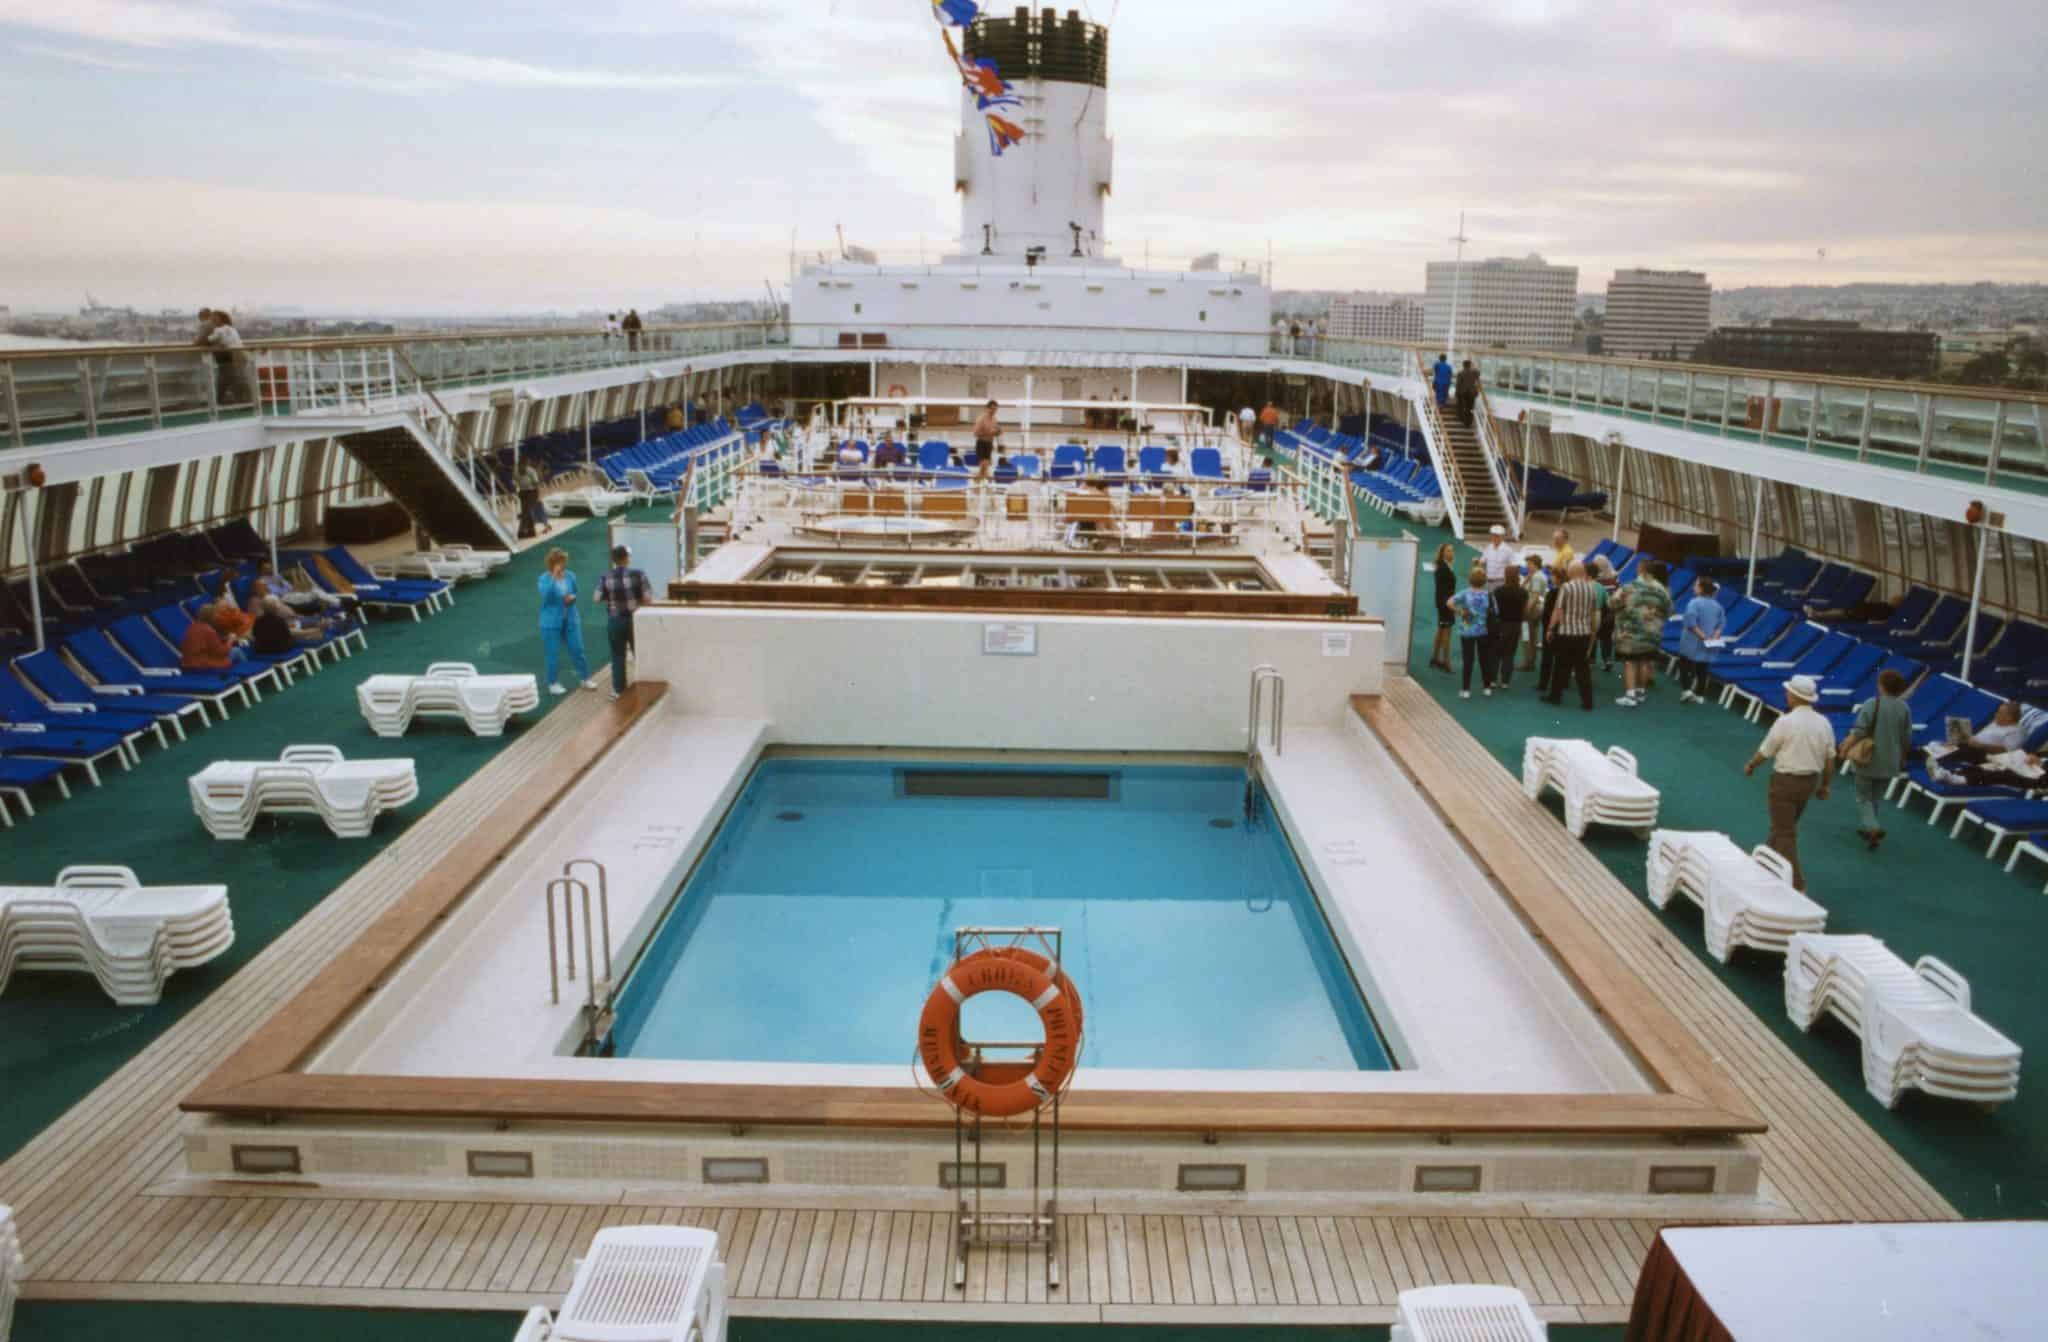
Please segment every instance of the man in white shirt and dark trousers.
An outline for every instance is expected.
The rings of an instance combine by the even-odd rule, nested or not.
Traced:
[[[1491,593],[1502,585],[1507,569],[1518,561],[1513,548],[1507,543],[1505,529],[1498,524],[1489,528],[1490,542],[1481,552],[1480,561],[1484,573],[1486,590]]]
[[[1788,711],[1778,718],[1743,769],[1748,777],[1767,759],[1774,761],[1768,791],[1769,834],[1766,843],[1791,863],[1794,888],[1803,892],[1806,887],[1798,855],[1796,826],[1809,801],[1828,799],[1836,746],[1833,727],[1812,708],[1818,696],[1818,686],[1811,676],[1795,676],[1784,685]]]

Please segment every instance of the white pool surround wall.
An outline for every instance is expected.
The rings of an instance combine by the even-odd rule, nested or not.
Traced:
[[[1242,751],[1246,746],[1247,691],[1252,668],[1272,664],[1285,678],[1286,724],[1334,726],[1349,710],[1349,696],[1380,692],[1384,627],[1376,622],[1026,616],[1007,619],[967,613],[661,607],[642,609],[635,623],[639,675],[669,682],[672,713],[770,721],[775,742],[800,745],[1169,752]],[[1029,625],[1036,649],[1032,656],[985,653],[986,632],[994,625]]]

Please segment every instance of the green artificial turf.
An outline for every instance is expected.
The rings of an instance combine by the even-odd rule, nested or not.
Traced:
[[[1829,800],[1809,808],[1801,827],[1800,856],[1811,896],[1829,910],[1829,932],[1874,934],[1908,962],[1931,953],[1970,979],[1974,1008],[2033,1058],[2048,1058],[2048,997],[2034,980],[2048,936],[2048,909],[2038,865],[2010,874],[1983,856],[1983,843],[1949,840],[1947,823],[1930,827],[1925,802],[1907,812],[1885,805],[1886,842],[1875,855],[1857,838],[1853,787],[1842,777]],[[1487,697],[1458,698],[1458,678],[1427,667],[1435,628],[1432,574],[1422,573],[1412,629],[1411,674],[1518,778],[1525,739],[1532,735],[1588,738],[1602,749],[1619,744],[1636,753],[1643,777],[1662,791],[1660,823],[1665,828],[1724,831],[1746,849],[1767,836],[1764,770],[1747,779],[1740,770],[1765,730],[1714,704],[1681,706],[1676,685],[1661,680],[1643,708],[1619,709],[1620,674],[1595,672],[1595,711],[1584,712],[1570,687],[1559,709],[1540,702],[1530,673],[1517,672],[1510,688]],[[1706,955],[1698,906],[1675,899],[1662,915],[1664,923],[1968,1218],[2035,1218],[2048,1211],[2048,1088],[2024,1075],[2018,1098],[1987,1113],[1969,1104],[1908,1092],[1889,1113],[1864,1090],[1857,1039],[1831,1020],[1802,1035],[1790,1022],[1783,1003],[1782,958],[1739,948],[1725,968]],[[1626,831],[1595,826],[1585,844],[1631,891],[1645,893],[1645,844]],[[1426,563],[1450,532],[1400,524],[1360,506],[1358,525],[1363,534],[1416,534]],[[1477,552],[1460,546],[1461,573]],[[1550,793],[1545,802],[1561,817],[1561,799]]]
[[[93,789],[73,770],[73,796],[66,802],[47,786],[36,795],[37,815],[0,834],[0,884],[48,884],[65,864],[125,864],[149,884],[220,882],[228,885],[237,938],[229,952],[205,967],[171,976],[160,1004],[143,1007],[116,1006],[84,973],[18,973],[0,999],[0,1158],[8,1157],[188,1011],[539,718],[534,713],[515,720],[501,739],[476,738],[455,718],[420,719],[404,739],[376,738],[359,713],[354,689],[367,675],[383,672],[422,672],[433,661],[470,661],[486,672],[542,671],[536,584],[547,545],[527,550],[490,578],[460,586],[453,604],[415,624],[407,615],[372,618],[368,649],[308,676],[208,729],[190,728],[191,739],[166,750],[147,743],[133,772],[102,763],[103,788]],[[338,840],[314,817],[264,818],[243,842],[211,840],[191,811],[186,779],[216,759],[275,758],[283,745],[331,742],[353,757],[411,756],[416,762],[421,797],[380,821],[369,839]],[[586,646],[594,666],[608,660],[602,615],[588,598],[605,564],[605,527],[588,523],[556,531],[587,596],[582,606]],[[543,689],[542,714],[558,702]]]

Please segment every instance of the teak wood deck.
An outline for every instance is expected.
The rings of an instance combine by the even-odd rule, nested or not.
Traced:
[[[17,1208],[32,1298],[121,1298],[504,1309],[557,1301],[591,1235],[604,1225],[685,1222],[719,1230],[741,1313],[865,1317],[1116,1322],[1385,1322],[1401,1288],[1478,1279],[1518,1285],[1551,1320],[1610,1321],[1624,1316],[1638,1266],[1657,1224],[1641,1208],[1454,1196],[1432,1204],[1129,1195],[1062,1202],[1062,1289],[1049,1291],[1035,1250],[976,1251],[964,1292],[948,1289],[952,1220],[948,1195],[638,1188],[619,1196],[500,1188],[408,1194],[296,1183],[196,1181],[183,1176],[177,1103],[421,881],[486,817],[572,760],[593,760],[647,705],[577,696],[541,721],[0,1170],[0,1197]],[[1770,1129],[1755,1137],[1774,1214],[1813,1220],[1951,1218],[1955,1211],[1760,1022],[1423,691],[1400,679],[1359,709],[1503,884],[1539,868],[1655,998],[1680,1003],[1696,1041],[1725,1065],[1732,1090]],[[1676,1199],[1672,1219],[1699,1219]]]

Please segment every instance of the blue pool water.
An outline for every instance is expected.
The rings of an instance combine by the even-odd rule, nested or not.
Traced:
[[[622,992],[614,1041],[621,1057],[908,1065],[923,1001],[951,956],[954,930],[963,925],[1058,925],[1065,934],[1064,962],[1086,1005],[1083,1066],[1130,1068],[1382,1070],[1392,1065],[1281,828],[1266,811],[1244,824],[1242,771],[1227,767],[1018,768],[785,758],[760,764]],[[1026,1003],[988,994],[969,1001],[962,1032],[978,1040],[1043,1037]],[[939,791],[986,791],[992,774],[1015,790],[1025,775],[1063,790],[1106,790],[1106,797],[924,795],[921,770],[943,770]]]

